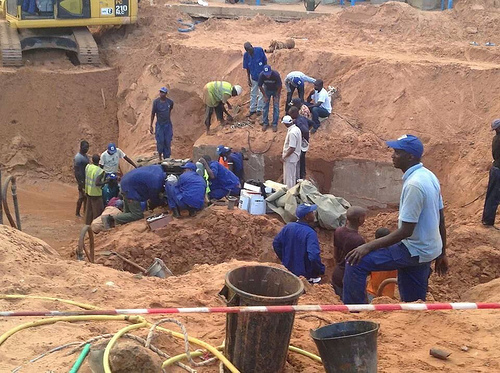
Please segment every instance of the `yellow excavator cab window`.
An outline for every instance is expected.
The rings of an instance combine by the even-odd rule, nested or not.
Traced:
[[[83,0],[64,0],[60,2],[60,6],[69,12],[73,14],[80,15],[83,13]]]

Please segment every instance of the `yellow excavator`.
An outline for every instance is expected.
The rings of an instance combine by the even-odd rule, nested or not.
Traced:
[[[55,48],[75,52],[80,64],[99,64],[99,55],[97,45],[88,27],[90,26],[131,24],[137,22],[138,0],[0,0],[0,38],[1,58],[3,66],[23,66],[22,52],[26,50]]]

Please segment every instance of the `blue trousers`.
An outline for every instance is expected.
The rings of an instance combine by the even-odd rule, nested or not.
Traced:
[[[155,136],[156,141],[157,145],[157,150],[160,155],[165,159],[171,157],[171,145],[173,134],[172,124],[160,124],[156,123]]]
[[[355,266],[346,263],[345,274],[344,272],[343,300],[345,304],[360,304],[367,303],[366,282],[368,274],[374,271],[379,271],[398,270],[398,286],[401,300],[405,302],[412,302],[420,299],[425,301],[428,285],[428,279],[430,275],[430,262],[424,263],[419,263],[419,256],[412,257],[404,244],[400,242],[391,246],[370,252]]]
[[[500,203],[500,169],[496,167],[491,167],[489,176],[489,180],[486,195],[483,212],[482,220],[483,224],[490,225],[494,225],[495,221],[496,213],[498,207]]]
[[[312,121],[314,122],[313,126],[316,130],[317,129],[321,126],[320,125],[319,117],[325,118],[330,116],[330,114],[327,110],[322,107],[313,107],[311,110],[312,117]]]
[[[264,103],[263,114],[263,124],[265,125],[269,125],[269,118],[268,118],[271,100],[272,97],[273,105],[273,114],[272,125],[273,127],[277,127],[278,122],[279,118],[279,99],[277,96],[277,91],[269,91],[265,88],[265,92],[266,96],[270,99],[268,101]]]
[[[166,187],[166,194],[167,202],[169,206],[170,209],[174,209],[177,208],[180,210],[184,210],[188,209],[188,205],[187,205],[180,200],[179,199],[177,195],[177,191],[176,184],[173,184],[167,183],[165,187]]]
[[[210,193],[209,194],[209,198],[214,199],[221,199],[229,195],[235,196],[239,196],[240,192],[240,188],[236,187],[233,188],[233,189],[229,191],[226,189],[221,188],[219,189],[211,189]]]

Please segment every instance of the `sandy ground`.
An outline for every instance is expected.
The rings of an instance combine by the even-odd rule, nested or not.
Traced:
[[[139,24],[127,28],[95,30],[107,68],[85,68],[74,66],[60,53],[28,54],[24,69],[0,69],[0,161],[7,172],[18,175],[21,212],[25,232],[50,244],[0,226],[0,279],[4,293],[58,296],[104,307],[221,306],[217,296],[228,270],[255,261],[276,263],[270,243],[282,224],[274,217],[252,217],[237,211],[230,213],[222,207],[210,208],[193,219],[184,218],[157,232],[149,232],[142,221],[96,236],[97,254],[113,249],[147,267],[155,257],[161,257],[176,275],[166,280],[132,277],[133,270],[115,258],[99,255],[95,265],[72,260],[82,222],[73,215],[77,194],[71,171],[72,159],[82,138],[91,141],[91,153],[101,153],[112,140],[133,157],[150,156],[155,150],[154,138],[148,132],[151,104],[160,86],[167,85],[176,104],[173,114],[174,130],[173,154],[177,157],[191,157],[193,144],[248,146],[249,139],[257,151],[271,146],[266,156],[272,163],[280,153],[285,130],[281,127],[277,134],[261,132],[257,122],[247,131],[216,128],[211,136],[204,135],[201,89],[208,80],[223,79],[242,84],[246,78],[240,64],[245,40],[265,47],[274,39],[296,38],[295,50],[281,50],[269,55],[269,63],[283,73],[299,69],[339,88],[332,115],[313,138],[309,154],[311,175],[325,192],[329,189],[327,166],[339,158],[390,161],[383,140],[408,132],[421,136],[427,150],[423,162],[439,176],[445,200],[451,270],[447,277],[431,276],[430,301],[499,301],[500,275],[500,233],[479,226],[490,155],[489,121],[499,115],[500,48],[483,46],[486,41],[500,44],[500,12],[496,1],[459,1],[453,11],[421,12],[399,2],[379,6],[359,5],[319,19],[277,23],[261,15],[251,19],[206,21],[187,34],[177,32],[177,18],[189,19],[168,6],[174,2],[141,3]],[[379,372],[492,372],[499,371],[499,319],[495,311],[457,312],[329,314],[297,316],[291,343],[316,352],[308,330],[330,322],[367,318],[381,324],[379,339]],[[62,323],[21,332],[0,346],[0,371],[8,371],[55,346],[118,330],[122,324],[89,322],[76,324]],[[225,324],[223,315],[179,316],[190,334],[218,346],[223,340]],[[300,304],[339,303],[327,282],[333,264],[331,232],[319,232],[323,259],[329,269],[322,285],[308,288]],[[27,372],[66,371],[75,357],[57,353],[21,369]],[[397,211],[372,211],[361,232],[368,241],[380,225],[395,229]],[[0,301],[0,310],[71,309],[49,301]],[[321,367],[307,359],[290,354],[286,372],[319,372]],[[170,353],[182,352],[181,344],[164,335],[156,343]],[[450,359],[444,362],[428,356],[433,345],[452,351]],[[0,330],[4,332],[27,319],[0,319]],[[249,99],[247,91],[233,103],[242,104]],[[216,373],[216,366],[197,370]],[[481,45],[473,48],[468,42],[477,40]],[[238,119],[243,119],[248,109],[244,107]],[[88,365],[81,372],[90,373]]]

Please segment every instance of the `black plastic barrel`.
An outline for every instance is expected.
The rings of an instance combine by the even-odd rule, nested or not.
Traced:
[[[286,361],[289,343],[294,321],[294,313],[235,313],[226,315],[226,327],[225,356],[243,373],[277,373],[282,372]],[[226,274],[225,286],[219,294],[225,297],[228,306],[257,306],[290,305],[297,304],[298,300],[304,289],[303,285],[300,279],[289,272],[277,268],[266,266],[248,266],[235,269]]]
[[[347,321],[349,322],[335,323],[310,331],[311,335],[315,342],[321,356],[326,373],[377,373],[377,339],[379,324],[369,321]]]

